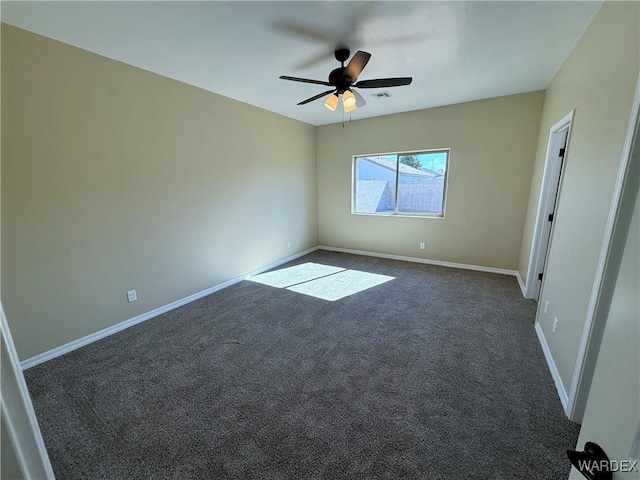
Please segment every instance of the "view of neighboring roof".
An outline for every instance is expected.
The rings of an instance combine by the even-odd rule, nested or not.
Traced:
[[[443,174],[439,172],[424,168],[418,169],[402,163],[399,163],[399,173],[406,175],[410,175],[434,177],[442,176]],[[363,157],[358,157],[358,158],[369,161],[391,171],[396,171],[396,161],[383,156],[367,156]]]

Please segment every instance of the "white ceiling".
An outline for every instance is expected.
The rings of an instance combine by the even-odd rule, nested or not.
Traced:
[[[278,79],[282,75],[326,80],[330,71],[339,66],[331,53],[339,43],[346,42],[353,53],[358,50],[369,51],[373,56],[358,80],[384,77],[413,76],[411,86],[359,91],[369,103],[351,114],[353,119],[364,118],[537,90],[545,89],[601,6],[601,1],[502,1],[494,2],[472,1],[424,2],[303,1],[125,2],[65,2],[2,1],[2,21],[78,47],[314,125],[342,122],[342,113],[324,108],[322,99],[299,107],[297,102],[328,89],[324,86],[290,82]],[[369,95],[384,90],[391,92],[392,98],[375,99]]]

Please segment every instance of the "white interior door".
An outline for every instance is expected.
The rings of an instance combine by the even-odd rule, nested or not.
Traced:
[[[570,124],[567,124],[558,131],[553,133],[550,143],[547,159],[547,170],[544,180],[543,190],[545,197],[542,205],[544,218],[538,247],[539,253],[535,273],[536,273],[533,294],[533,298],[537,300],[539,298],[549,247],[552,229],[555,218],[555,214],[558,200],[562,168],[566,152],[566,148]]]

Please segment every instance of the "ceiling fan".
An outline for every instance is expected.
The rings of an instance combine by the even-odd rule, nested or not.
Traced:
[[[338,105],[340,94],[342,97],[344,112],[350,112],[359,107],[366,105],[366,100],[353,88],[384,88],[408,85],[412,82],[412,77],[405,77],[387,78],[357,81],[358,77],[369,61],[371,54],[363,51],[357,51],[345,68],[344,62],[351,56],[348,48],[340,48],[335,51],[335,59],[341,63],[341,67],[331,71],[327,81],[316,80],[287,76],[280,76],[279,79],[329,86],[333,87],[331,89],[302,101],[296,105],[303,105],[331,94],[324,103],[327,108],[334,111]]]

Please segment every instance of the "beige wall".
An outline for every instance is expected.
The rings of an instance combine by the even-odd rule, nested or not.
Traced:
[[[619,461],[628,459],[637,423],[640,419],[640,301],[638,297],[640,290],[640,195],[636,202],[609,313],[580,434],[577,449],[582,450],[586,441],[595,441],[606,451],[610,459]],[[615,479],[639,479],[638,471],[616,474]],[[583,478],[577,471],[573,471],[570,478],[579,479]]]
[[[318,197],[320,244],[322,245],[506,269],[517,269],[541,113],[544,96],[542,91],[350,122],[344,128],[339,124],[319,127],[317,131]],[[409,218],[351,215],[352,155],[358,155],[435,148],[451,148],[445,218]],[[419,242],[425,242],[426,250],[418,250]]]
[[[317,244],[316,164],[314,127],[3,24],[2,35],[2,299],[20,359],[27,358],[249,272]],[[127,304],[125,291],[136,288],[140,300]]]
[[[521,275],[525,278],[531,246],[531,236],[546,153],[549,129],[573,108],[575,112],[568,154],[566,158],[543,288],[540,295],[541,303],[549,301],[550,305],[547,315],[540,308],[537,320],[544,334],[565,390],[569,392],[608,216],[623,146],[639,69],[640,7],[639,2],[606,2],[548,88],[546,94],[519,268]],[[557,334],[553,334],[551,328],[554,316],[559,319]]]

